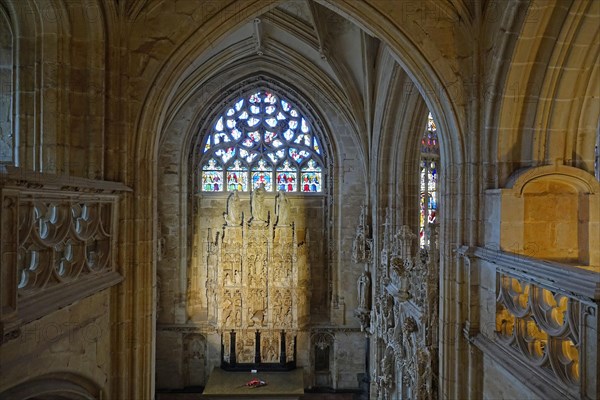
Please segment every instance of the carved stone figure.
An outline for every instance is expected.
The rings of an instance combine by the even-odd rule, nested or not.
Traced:
[[[233,303],[230,292],[227,290],[222,298],[221,310],[222,310],[221,319],[223,326],[230,326],[233,312]]]
[[[277,362],[278,360],[277,348],[275,340],[272,338],[266,337],[261,345],[262,354],[261,355],[261,362]]]
[[[290,207],[289,200],[283,191],[280,191],[277,196],[276,205],[277,225],[279,226],[288,224],[289,212]]]
[[[369,305],[370,279],[367,272],[363,271],[359,277],[357,282],[358,298],[358,308],[366,310],[369,309]]]
[[[268,222],[268,211],[265,204],[264,205],[266,191],[264,186],[265,185],[261,183],[259,187],[252,192],[251,201],[252,223],[265,224]]]
[[[367,207],[363,206],[359,218],[359,222],[357,226],[355,236],[353,240],[352,254],[351,255],[352,262],[357,263],[370,262],[371,258],[372,239],[367,238],[369,228],[366,223],[366,208]]]
[[[227,212],[223,214],[226,222],[227,226],[238,226],[241,224],[242,220],[240,200],[237,190],[229,195],[227,202]]]

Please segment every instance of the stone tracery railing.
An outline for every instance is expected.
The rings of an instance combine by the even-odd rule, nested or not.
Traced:
[[[486,354],[508,370],[520,375],[528,370],[528,378],[522,382],[544,397],[558,397],[574,399],[593,399],[600,395],[600,387],[597,380],[598,352],[598,304],[600,300],[600,275],[595,271],[569,266],[492,249],[465,246],[458,249],[459,254],[482,270],[489,269],[496,270],[493,274],[485,273],[480,276],[494,277],[496,283],[481,281],[482,287],[495,287],[495,293],[488,294],[483,288],[479,293],[481,303],[485,304],[491,294],[496,304],[494,315],[489,315],[484,312],[480,315],[482,332],[471,332],[470,340]]]
[[[49,313],[72,302],[120,282],[122,278],[116,271],[116,255],[114,251],[117,241],[118,201],[120,194],[131,190],[119,183],[27,172],[12,168],[6,173],[0,174],[0,190],[2,211],[0,221],[2,272],[0,307],[0,326],[3,340],[18,336],[19,326]]]
[[[577,387],[580,381],[579,349],[581,345],[580,321],[581,303],[560,293],[552,292],[544,288],[505,274],[498,274],[499,287],[497,302],[497,333],[499,338],[519,352],[521,356],[539,367],[544,368],[551,372],[564,384],[571,387]]]

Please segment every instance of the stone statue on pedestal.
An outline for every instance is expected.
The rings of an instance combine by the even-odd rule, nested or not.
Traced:
[[[252,223],[265,224],[268,222],[268,211],[264,203],[266,190],[265,189],[264,184],[261,183],[259,187],[253,191],[251,197],[251,201]]]
[[[237,226],[241,225],[241,221],[242,219],[240,201],[237,191],[233,191],[229,196],[227,202],[227,212],[223,214],[226,222],[227,226]]]
[[[366,271],[363,271],[359,277],[357,282],[358,298],[358,308],[360,309],[369,310],[369,299],[368,299],[370,288],[370,279]]]
[[[280,191],[277,196],[276,205],[277,225],[279,226],[283,225],[287,225],[288,221],[289,211],[290,206],[289,205],[289,201],[284,192]]]

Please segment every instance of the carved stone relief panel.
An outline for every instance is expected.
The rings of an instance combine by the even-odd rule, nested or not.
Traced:
[[[276,332],[271,331],[261,333],[261,362],[266,363],[275,363],[279,362],[280,345],[280,334]]]
[[[296,358],[295,351],[296,353],[295,345],[296,347],[296,333],[294,332],[286,332],[285,336],[286,338],[286,362],[291,362],[295,360]]]
[[[192,333],[184,336],[183,343],[184,371],[184,386],[202,386],[205,384],[206,366],[206,340],[203,335]]]
[[[232,362],[231,361],[230,357],[231,353],[231,336],[228,334],[224,334],[221,339],[222,341],[223,360],[228,363]]]
[[[256,337],[255,332],[251,331],[238,331],[236,335],[236,359],[238,363],[254,363],[255,361]]]

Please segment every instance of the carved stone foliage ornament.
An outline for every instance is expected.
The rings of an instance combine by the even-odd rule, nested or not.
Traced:
[[[377,295],[371,320],[371,331],[381,345],[376,348],[376,358],[381,360],[373,389],[378,399],[433,399],[436,395],[436,390],[433,371],[437,368],[436,359],[433,355],[437,350],[434,338],[438,327],[438,272],[437,257],[429,256],[437,251],[435,240],[431,241],[429,253],[421,251],[417,256],[412,256],[412,245],[417,236],[405,225],[394,231],[388,214],[384,227],[383,248],[376,287],[382,287],[381,293]],[[394,359],[394,374],[390,377],[391,365],[389,359]],[[437,226],[431,226],[434,236]]]

